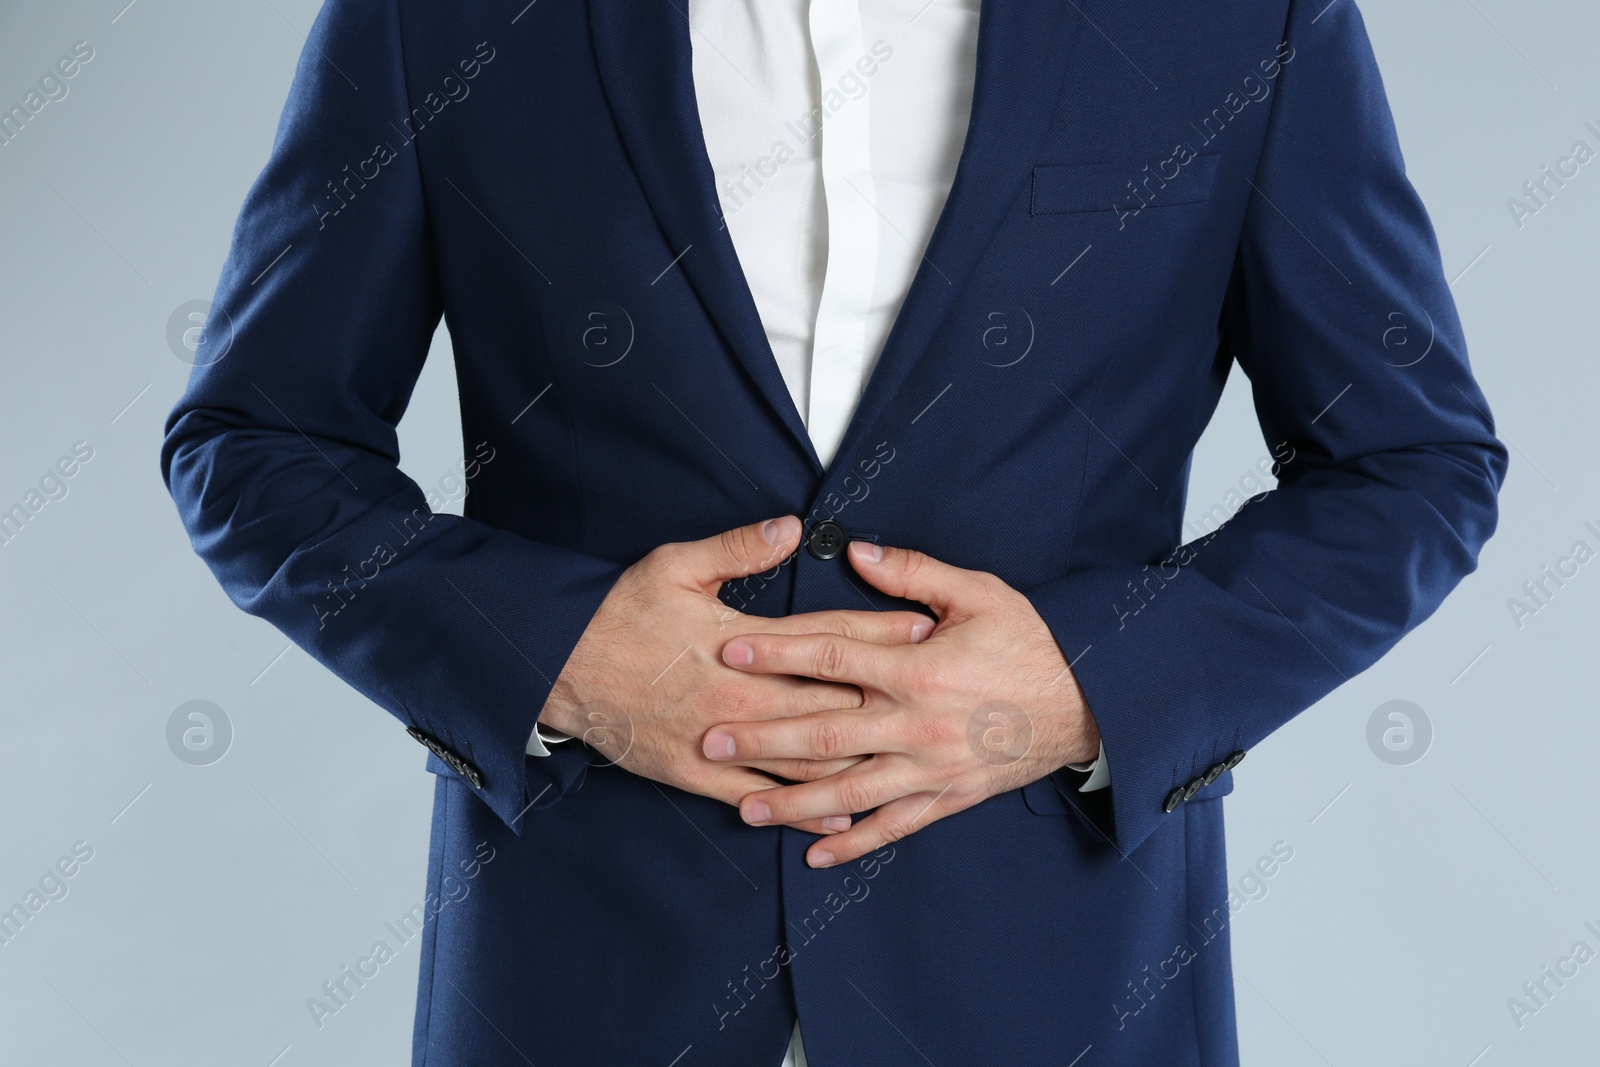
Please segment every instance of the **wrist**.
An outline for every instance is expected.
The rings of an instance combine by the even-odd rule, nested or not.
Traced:
[[[578,704],[564,678],[558,678],[536,720],[535,729],[542,736],[554,732],[569,738],[582,731],[571,729],[575,721]]]
[[[1062,727],[1062,748],[1057,751],[1065,754],[1059,765],[1076,770],[1085,769],[1098,759],[1102,750],[1102,740],[1096,721],[1080,694],[1076,694],[1071,709],[1065,711]]]
[[[1102,747],[1102,739],[1096,723],[1088,707],[1084,704],[1082,713],[1083,725],[1083,731],[1080,749],[1086,754],[1080,757],[1080,761],[1085,762],[1097,759]]]

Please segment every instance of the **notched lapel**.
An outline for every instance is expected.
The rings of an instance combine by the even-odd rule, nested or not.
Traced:
[[[674,0],[589,0],[590,25],[602,85],[635,173],[677,259],[671,269],[681,269],[717,327],[779,419],[820,472],[822,467],[772,352],[718,203],[714,176],[701,127],[693,82],[690,28],[682,5]]]

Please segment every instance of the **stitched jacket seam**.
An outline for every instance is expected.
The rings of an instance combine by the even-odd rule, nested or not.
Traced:
[[[427,956],[430,962],[428,978],[428,1007],[420,1042],[422,1055],[421,1067],[426,1067],[431,1047],[432,1023],[436,999],[439,963],[437,945],[440,914],[432,916],[432,929],[430,933]],[[431,895],[435,901],[439,899],[445,865],[448,861],[450,813],[450,801],[453,786],[448,776],[437,779],[439,787],[444,790],[444,800],[440,823],[440,864],[431,888]]]

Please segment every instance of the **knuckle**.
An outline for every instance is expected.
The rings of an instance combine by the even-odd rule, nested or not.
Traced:
[[[690,549],[687,544],[679,542],[663,543],[651,551],[639,562],[648,576],[673,575],[680,573],[685,567]]]
[[[906,578],[915,580],[925,577],[931,565],[930,557],[921,552],[912,550],[906,550],[902,565],[902,569]]]
[[[842,612],[831,616],[824,622],[828,631],[843,637],[853,639],[861,639],[863,635],[860,623],[850,615]]]
[[[793,759],[780,759],[766,764],[759,768],[767,773],[792,781],[810,781],[815,779],[808,767],[810,761]]]
[[[731,783],[715,778],[702,778],[699,785],[690,785],[690,790],[723,802],[738,810],[744,796],[748,795],[749,787],[741,783]]]
[[[814,669],[818,672],[817,677],[833,680],[843,677],[849,665],[850,655],[839,641],[825,639],[818,644],[814,659]]]
[[[813,756],[822,759],[832,759],[841,757],[845,751],[848,739],[847,732],[841,724],[831,719],[825,719],[813,725],[811,729],[810,746]]]
[[[741,731],[736,731],[736,745],[740,758],[744,760],[757,760],[765,758],[769,746],[759,731]]]
[[[985,572],[982,577],[984,593],[987,603],[997,609],[1014,604],[1019,601],[1027,602],[1007,581],[997,575]]]
[[[824,712],[841,708],[859,706],[861,702],[857,695],[859,691],[852,686],[829,683],[821,683],[807,686],[797,699],[797,706],[805,712]]]
[[[721,532],[717,538],[718,547],[729,559],[742,559],[744,554],[745,540],[745,533],[743,528],[735,528]]]
[[[801,759],[790,761],[785,776],[797,781],[816,781],[826,777],[836,769],[829,765],[818,761]]]
[[[839,784],[837,794],[839,802],[846,814],[859,814],[873,807],[869,788],[859,779],[847,779]]]
[[[877,827],[880,837],[887,843],[897,842],[909,836],[916,829],[901,817],[880,818],[877,823]]]

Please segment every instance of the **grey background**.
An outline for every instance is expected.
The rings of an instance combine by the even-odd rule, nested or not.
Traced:
[[[264,159],[317,0],[135,0],[0,5],[0,103],[10,106],[80,39],[97,55],[0,155],[0,305],[6,378],[0,398],[0,510],[11,506],[80,439],[95,455],[0,554],[0,827],[0,909],[17,902],[79,841],[94,855],[0,952],[0,1060],[17,1063],[297,1065],[407,1062],[418,959],[413,941],[319,1031],[305,1002],[421,897],[432,780],[404,732],[266,625],[235,610],[191,551],[157,473],[160,428],[188,373],[164,338],[174,308],[211,295],[238,205]],[[1596,240],[1600,237],[1600,160],[1590,164],[1520,229],[1506,200],[1600,125],[1600,10],[1576,0],[1416,0],[1364,7],[1414,178],[1432,211],[1480,379],[1514,458],[1498,532],[1473,574],[1433,619],[1380,663],[1256,748],[1228,801],[1229,869],[1236,884],[1280,840],[1295,852],[1233,920],[1243,1059],[1249,1064],[1534,1064],[1594,1061],[1600,1033],[1600,961],[1590,963],[1519,1029],[1505,1003],[1581,938],[1600,951],[1600,849],[1594,813],[1600,562],[1588,564],[1519,629],[1506,601],[1600,525],[1600,438],[1595,433]],[[461,458],[447,338],[442,333],[402,430],[406,471],[435,488]],[[1195,460],[1190,510],[1208,510],[1266,453],[1238,375]],[[167,722],[177,706],[199,698],[221,706],[234,730],[221,761],[194,767],[168,749]],[[1409,766],[1384,763],[1368,745],[1368,718],[1396,698],[1420,705],[1433,726],[1432,748]]]

